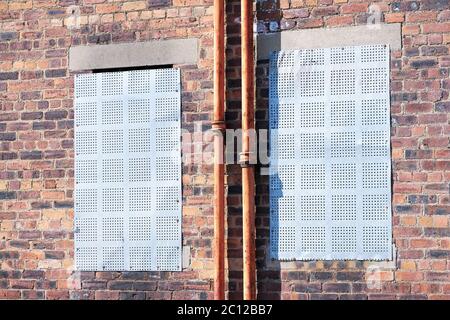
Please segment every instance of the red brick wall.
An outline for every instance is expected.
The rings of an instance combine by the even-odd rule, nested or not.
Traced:
[[[385,23],[402,23],[402,49],[391,53],[391,94],[393,181],[393,233],[396,250],[396,259],[391,263],[375,263],[368,261],[319,261],[284,263],[267,261],[269,236],[268,177],[257,175],[257,242],[259,262],[258,283],[259,298],[308,299],[450,299],[450,253],[449,196],[450,180],[449,119],[450,103],[449,99],[450,83],[449,77],[450,63],[450,2],[442,0],[404,1],[376,1],[340,0],[284,1],[264,1],[259,16],[259,27],[263,32],[277,27],[281,30],[359,25],[372,21],[375,10],[379,9],[381,21]],[[257,67],[258,98],[256,116],[260,128],[267,128],[268,84],[268,61],[261,61]],[[380,280],[379,288],[369,288],[377,276]],[[378,274],[372,274],[373,266],[379,270]],[[240,279],[235,278],[236,286],[240,288]]]
[[[190,264],[183,273],[160,272],[94,272],[73,273],[73,76],[68,70],[68,50],[69,46],[141,41],[152,39],[198,37],[200,46],[198,65],[182,65],[183,95],[183,128],[192,129],[197,121],[203,121],[204,128],[208,129],[212,106],[212,0],[173,0],[171,7],[149,8],[150,1],[67,0],[14,0],[0,4],[0,298],[146,299],[211,298],[212,279],[212,182],[211,167],[207,165],[191,165],[183,167],[183,245],[190,247]],[[267,177],[257,174],[257,223],[258,289],[260,298],[309,299],[450,298],[450,262],[449,191],[450,166],[449,135],[450,5],[448,0],[401,1],[305,0],[267,0],[258,2],[258,28],[261,32],[364,24],[371,16],[368,12],[370,5],[377,4],[381,10],[381,20],[387,23],[402,23],[402,49],[392,53],[391,71],[393,186],[393,231],[397,251],[396,262],[380,265],[381,289],[368,289],[366,279],[373,276],[368,270],[371,262],[351,261],[321,261],[282,263],[267,260],[269,218]],[[227,168],[229,298],[242,298],[242,261],[240,193],[240,166],[230,164]],[[231,0],[227,3],[227,120],[229,129],[240,127],[240,72],[239,1]],[[257,65],[257,127],[267,128],[267,60]],[[66,28],[71,21],[66,9],[77,4],[81,12],[80,26],[74,29]]]
[[[197,65],[182,65],[182,123],[183,128],[192,131],[195,123],[202,120],[208,128],[212,106],[212,12],[211,1],[195,0],[174,0],[170,6],[153,7],[154,1],[58,0],[18,0],[0,3],[0,244],[0,298],[95,299],[203,299],[211,297],[211,267],[212,209],[211,204],[212,170],[209,166],[189,165],[183,167],[183,243],[190,251],[190,263],[182,273],[159,272],[73,272],[73,87],[73,76],[68,69],[68,50],[70,46],[143,41],[154,39],[198,37],[200,48]],[[70,20],[72,5],[79,7],[80,20]],[[79,22],[79,27],[68,28],[71,22]]]

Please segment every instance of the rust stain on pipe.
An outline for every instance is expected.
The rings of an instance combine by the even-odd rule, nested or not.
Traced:
[[[256,278],[255,255],[255,229],[254,176],[254,168],[250,161],[253,157],[249,131],[254,131],[254,101],[255,97],[254,74],[254,54],[253,31],[253,1],[247,0],[241,1],[241,17],[242,21],[241,32],[242,68],[242,153],[240,159],[242,167],[242,195],[243,217],[243,290],[245,300],[252,300],[256,299]]]
[[[225,76],[224,65],[225,55],[224,46],[225,48],[224,31],[224,0],[215,0],[214,3],[214,110],[212,127],[216,133],[214,137],[214,241],[213,245],[214,261],[214,300],[225,300],[225,230],[224,226],[225,222],[225,202],[224,177],[225,173],[224,166],[224,150],[223,135],[225,130],[224,113],[224,104],[225,96],[224,92]]]

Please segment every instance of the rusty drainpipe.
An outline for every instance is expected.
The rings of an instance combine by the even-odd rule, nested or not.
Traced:
[[[254,157],[251,138],[251,135],[255,128],[254,119],[254,106],[255,92],[254,81],[254,52],[253,29],[253,0],[241,0],[241,43],[242,65],[242,151],[240,159],[242,170],[242,196],[243,218],[243,291],[244,300],[256,300],[256,278],[255,255],[255,231],[254,172],[253,161]]]
[[[214,0],[214,106],[212,128],[215,132],[214,137],[214,241],[213,245],[214,261],[214,300],[225,300],[225,246],[224,242],[225,234],[224,223],[225,225],[224,177],[225,173],[224,168],[224,146],[223,137],[225,132],[224,107],[225,93],[224,95],[225,77],[224,62],[225,58],[224,9],[224,0]]]

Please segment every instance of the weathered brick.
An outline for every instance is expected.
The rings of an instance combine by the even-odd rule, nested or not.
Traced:
[[[157,288],[157,282],[155,281],[136,281],[134,284],[134,290],[141,291],[155,291]]]
[[[16,134],[15,132],[11,132],[3,133],[5,132],[0,132],[0,141],[12,141],[16,140]]]
[[[0,81],[11,80],[18,80],[19,76],[19,73],[17,72],[0,72]]]
[[[87,41],[88,39],[88,43],[95,44],[101,44],[110,43],[112,39],[111,34],[101,34],[99,35],[92,35],[88,36]]]
[[[293,287],[293,290],[296,292],[315,293],[321,292],[321,284],[319,283],[315,284],[311,283],[295,283]]]
[[[22,113],[21,114],[21,119],[24,120],[38,120],[43,118],[43,112],[24,112]]]
[[[337,272],[336,276],[336,280],[341,281],[360,281],[364,280],[364,276],[365,276],[364,272],[352,271],[348,272]]]
[[[45,275],[45,271],[41,270],[24,270],[22,276],[25,279],[29,278],[32,279],[43,279]]]
[[[422,0],[422,9],[425,10],[442,10],[449,9],[450,4],[449,0]]]
[[[0,191],[0,200],[7,200],[16,199],[17,197],[17,193],[14,191]]]
[[[171,4],[171,0],[147,0],[148,6],[150,8],[157,8],[167,6]]]
[[[436,60],[428,59],[424,59],[422,60],[415,60],[411,62],[411,67],[414,68],[418,69],[425,68],[433,67],[433,66],[437,65],[437,61]]]
[[[318,280],[328,280],[333,279],[333,273],[329,272],[312,272],[311,275],[311,281]]]
[[[0,251],[0,260],[13,259],[18,259],[19,257],[19,253],[16,251]]]
[[[283,18],[287,19],[306,18],[309,16],[309,10],[306,8],[303,8],[299,9],[295,9],[287,10],[283,12]]]
[[[16,32],[0,32],[0,41],[5,41],[16,40],[18,37],[18,33]]]
[[[21,100],[37,100],[41,98],[41,92],[39,91],[28,91],[24,92],[21,92],[20,95]]]
[[[40,151],[22,151],[24,152],[20,152],[20,158],[24,160],[31,160],[42,159],[42,152]]]
[[[436,203],[437,201],[437,196],[433,195],[408,195],[408,202],[413,204],[418,203],[426,203],[424,204],[432,203]]]
[[[108,289],[113,290],[132,290],[133,288],[134,282],[132,281],[112,281],[108,283]]]
[[[64,258],[65,257],[65,253],[62,251],[45,251],[45,259],[53,259],[60,260]]]
[[[428,257],[432,259],[449,259],[450,257],[450,250],[429,250],[428,253]]]
[[[449,113],[450,111],[450,102],[439,102],[435,104],[435,111],[438,112],[442,112]]]
[[[315,17],[328,16],[334,15],[338,14],[338,7],[336,6],[328,6],[326,7],[321,7],[313,8],[311,12],[311,15]]]
[[[324,284],[323,285],[323,291],[326,292],[338,292],[336,293],[350,292],[350,284],[348,283],[326,283]]]
[[[49,70],[46,70],[45,72],[45,76],[48,78],[53,78],[66,77],[67,73],[67,70],[65,69],[53,69]]]

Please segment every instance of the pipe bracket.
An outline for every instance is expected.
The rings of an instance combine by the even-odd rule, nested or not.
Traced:
[[[240,153],[239,162],[240,166],[244,168],[249,167],[251,167],[255,165],[251,159],[253,159],[253,152],[242,152]]]
[[[222,120],[216,120],[212,122],[212,127],[211,129],[212,131],[224,133],[226,129],[226,122]]]

